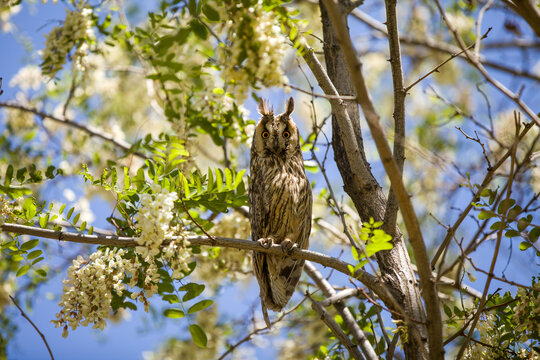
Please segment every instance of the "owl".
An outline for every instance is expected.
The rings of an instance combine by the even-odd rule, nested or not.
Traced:
[[[270,325],[267,310],[280,311],[287,304],[293,293],[303,270],[304,260],[293,259],[285,255],[290,253],[294,247],[308,249],[311,226],[312,204],[312,191],[304,169],[298,129],[290,116],[294,109],[294,102],[292,97],[287,100],[285,113],[275,116],[268,103],[262,100],[257,105],[261,118],[256,126],[251,149],[249,197],[251,230],[251,238],[267,249],[273,244],[281,244],[284,255],[272,255],[254,251],[253,257],[254,271],[260,287],[260,294],[263,316],[268,328]]]

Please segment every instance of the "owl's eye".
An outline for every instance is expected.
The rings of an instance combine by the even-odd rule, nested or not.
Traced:
[[[290,136],[290,132],[286,131],[284,131],[282,135],[284,136],[282,137],[289,138]]]
[[[268,131],[264,131],[262,134],[262,137],[265,139],[269,137],[270,135]]]

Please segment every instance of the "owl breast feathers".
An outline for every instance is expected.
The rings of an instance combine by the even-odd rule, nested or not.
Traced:
[[[275,116],[266,102],[260,101],[258,109],[262,116],[256,127],[251,150],[249,198],[250,208],[251,234],[252,240],[257,241],[264,247],[269,247],[272,243],[281,244],[286,253],[294,247],[308,249],[311,226],[312,200],[311,188],[305,174],[297,127],[290,116],[294,108],[293,98],[288,99],[285,113]],[[253,253],[254,270],[260,287],[261,304],[266,323],[270,326],[266,310],[280,311],[288,302],[292,295],[302,273],[304,261],[280,255],[269,255],[258,252]]]

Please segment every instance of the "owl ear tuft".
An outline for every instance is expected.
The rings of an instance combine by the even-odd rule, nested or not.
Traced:
[[[284,112],[288,115],[289,115],[293,112],[294,108],[294,101],[293,97],[290,97],[287,102],[286,107],[286,111]]]
[[[267,100],[261,98],[258,103],[258,111],[261,115],[265,116],[266,115],[272,115],[274,114],[273,110]]]

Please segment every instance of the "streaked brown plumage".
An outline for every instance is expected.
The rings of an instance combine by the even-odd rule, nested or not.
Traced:
[[[312,191],[305,174],[297,127],[290,117],[294,107],[293,98],[288,99],[285,113],[275,116],[268,103],[260,100],[258,110],[262,116],[256,127],[251,150],[249,200],[250,206],[251,234],[252,240],[257,241],[264,247],[269,247],[273,243],[282,245],[284,253],[288,253],[296,246],[303,249],[308,249],[311,226],[312,202]],[[269,255],[255,251],[253,255],[254,269],[260,288],[261,304],[266,325],[271,327],[266,310],[281,311],[291,297],[302,273],[304,261],[280,255]]]

